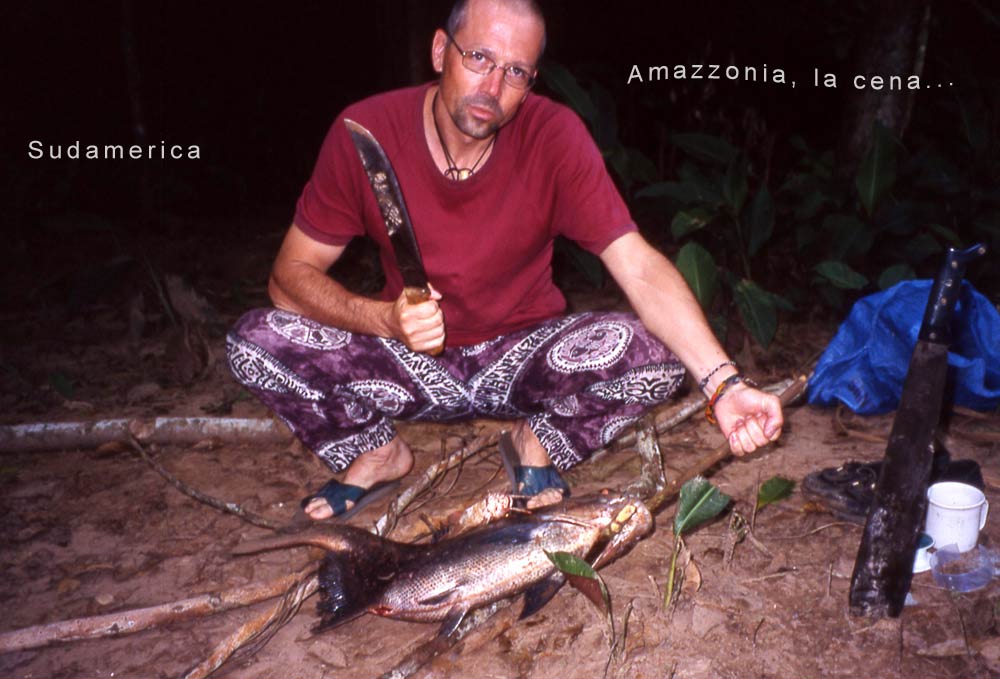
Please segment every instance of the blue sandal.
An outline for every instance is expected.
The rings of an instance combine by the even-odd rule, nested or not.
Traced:
[[[322,498],[327,502],[333,511],[332,518],[343,519],[349,518],[369,504],[389,493],[399,485],[399,481],[380,482],[367,489],[355,485],[342,483],[332,478],[324,484],[317,492],[304,498],[300,503],[303,510],[314,498]],[[348,510],[346,502],[354,502],[353,506]]]
[[[526,505],[527,500],[550,488],[558,489],[564,497],[570,496],[571,492],[568,485],[561,476],[554,465],[538,466],[521,465],[509,433],[505,432],[500,439],[498,447],[514,493],[520,497],[517,504],[522,507]]]

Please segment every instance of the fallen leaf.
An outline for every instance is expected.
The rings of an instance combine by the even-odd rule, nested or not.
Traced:
[[[682,591],[691,590],[687,593],[697,593],[702,585],[702,576],[699,568],[692,557],[684,568],[684,577]]]

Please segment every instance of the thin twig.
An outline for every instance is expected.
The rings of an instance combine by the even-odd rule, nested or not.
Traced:
[[[185,495],[223,512],[235,515],[247,522],[257,526],[273,530],[277,530],[281,525],[266,518],[243,508],[234,503],[224,501],[207,495],[187,485],[167,470],[163,466],[153,459],[134,436],[129,435],[128,441],[131,446],[153,469]]]
[[[385,514],[376,521],[373,532],[381,536],[385,536],[394,528],[399,516],[417,496],[431,486],[440,475],[461,463],[466,459],[484,450],[497,444],[501,431],[493,434],[480,436],[442,460],[428,467],[421,476],[395,499],[390,505]]]
[[[858,525],[850,522],[832,522],[818,527],[803,534],[786,536],[768,536],[768,539],[775,540],[796,540],[804,538],[832,527],[843,526],[849,526],[858,528],[862,527]]]

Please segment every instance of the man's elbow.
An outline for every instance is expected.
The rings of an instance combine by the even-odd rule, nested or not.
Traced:
[[[272,305],[276,308],[289,311],[299,312],[289,295],[287,294],[280,281],[280,275],[276,270],[272,270],[269,277],[267,288],[268,295],[271,301]]]

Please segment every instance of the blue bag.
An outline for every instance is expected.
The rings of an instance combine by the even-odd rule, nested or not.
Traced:
[[[915,346],[933,281],[929,280],[903,281],[885,291],[867,296],[857,302],[820,359],[809,385],[809,403],[815,405],[832,405],[838,400],[858,414],[875,414],[889,412],[897,407],[911,356]],[[944,397],[958,405],[981,411],[993,410],[1000,406],[1000,311],[964,280],[953,318],[953,338],[948,355],[950,392]]]

